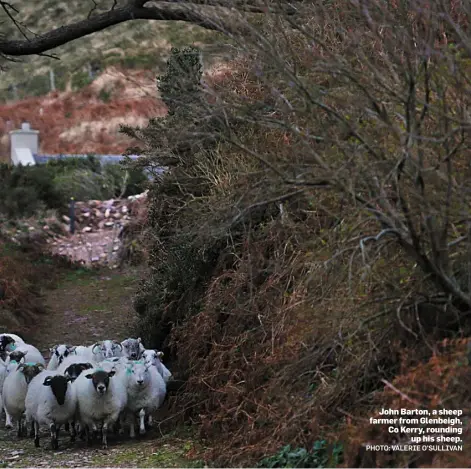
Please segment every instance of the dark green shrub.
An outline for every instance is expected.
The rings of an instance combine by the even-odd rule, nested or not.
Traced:
[[[110,163],[103,166],[103,173],[112,184],[113,186],[113,197],[127,197],[131,195],[135,195],[141,193],[146,189],[148,181],[147,177],[142,169],[128,169],[120,163]]]
[[[329,447],[325,440],[317,440],[310,451],[303,448],[291,448],[291,445],[284,446],[279,452],[272,456],[262,459],[257,465],[257,467],[278,468],[324,468],[328,467],[332,468],[336,467],[343,462],[343,444],[337,443]]]
[[[53,182],[54,174],[45,167],[41,165],[29,167],[21,166],[13,166],[2,164],[0,172],[0,211],[10,217],[21,216],[27,216],[32,214],[39,209],[44,207],[57,209],[63,205],[64,201],[60,196]]]
[[[101,162],[94,154],[90,154],[85,157],[72,157],[53,159],[49,160],[44,166],[51,170],[55,174],[61,173],[76,169],[85,169],[97,173],[101,173]]]
[[[59,194],[60,199],[65,201],[73,197],[77,200],[84,201],[92,199],[102,200],[112,198],[114,191],[113,182],[103,174],[91,171],[90,169],[74,169],[70,171],[57,174],[54,179],[54,184]]]

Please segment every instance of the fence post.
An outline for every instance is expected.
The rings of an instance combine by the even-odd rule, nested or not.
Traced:
[[[49,71],[50,85],[50,89],[51,91],[55,91],[56,87],[55,86],[55,79],[54,70],[51,68]]]
[[[70,233],[73,234],[74,234],[75,230],[75,202],[74,197],[71,197],[70,202],[69,208],[70,228]]]

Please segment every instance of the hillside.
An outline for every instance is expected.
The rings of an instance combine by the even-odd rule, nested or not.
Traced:
[[[2,135],[0,142],[1,147],[0,154],[4,160],[8,159],[9,138],[8,131],[18,128],[24,120],[30,122],[32,127],[40,131],[40,150],[44,153],[122,153],[131,143],[130,139],[118,132],[119,124],[130,123],[137,125],[143,125],[149,117],[162,115],[166,111],[156,95],[153,73],[142,71],[132,71],[124,72],[111,67],[91,84],[77,91],[53,92],[43,97],[33,97],[18,101],[0,105],[0,131]]]
[[[210,57],[218,54],[218,44],[222,39],[221,35],[181,22],[163,22],[138,20],[121,24],[72,42],[50,52],[59,59],[35,56],[22,58],[16,63],[2,61],[2,65],[8,68],[2,77],[0,88],[0,99],[15,99],[30,95],[41,95],[50,90],[49,70],[53,68],[55,76],[55,85],[57,89],[77,89],[89,83],[93,75],[109,66],[116,65],[126,69],[146,69],[156,71],[163,67],[170,48],[193,43],[205,47],[211,47]],[[23,26],[21,33],[4,11],[0,11],[0,20],[2,24],[2,32],[9,37],[18,39],[23,38],[23,33],[30,37],[87,17],[92,9],[93,16],[111,8],[114,2],[110,0],[94,1],[85,1],[37,0],[33,2],[17,0],[12,3],[19,13],[14,16],[15,20]],[[116,5],[124,4],[125,0],[117,0]],[[16,90],[11,86],[16,84]]]

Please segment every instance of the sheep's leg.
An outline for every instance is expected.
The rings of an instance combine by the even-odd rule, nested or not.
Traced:
[[[76,428],[75,421],[72,421],[70,425],[70,430],[69,432],[70,436],[70,440],[71,442],[75,442],[77,433]],[[66,426],[70,424],[68,423],[67,423]],[[66,430],[67,432],[67,429]]]
[[[102,430],[102,448],[106,450],[108,448],[107,441],[107,436],[108,424],[106,421],[103,425]]]
[[[69,422],[67,422],[65,423],[65,427],[64,427],[66,432],[69,432],[70,430],[70,426]]]
[[[37,421],[33,420],[34,430],[34,443],[36,448],[39,447],[39,424]]]
[[[118,421],[119,419],[119,429],[118,431],[119,435],[123,435],[125,431],[126,419],[126,414],[127,413],[123,412],[119,415]]]
[[[35,422],[33,421],[31,421],[31,425],[30,430],[29,437],[32,438],[35,436]]]
[[[87,425],[85,425],[84,432],[85,430],[85,435],[88,447],[89,446],[91,445],[93,440],[92,437],[90,430],[90,427]]]
[[[14,427],[13,426],[11,417],[5,407],[6,420],[5,427],[6,429],[10,429]]]
[[[139,412],[139,432],[142,436],[143,435],[146,433],[145,424],[145,419],[146,413],[144,409],[141,409]]]
[[[115,435],[119,433],[120,435],[121,429],[121,423],[119,417],[118,420],[112,425],[113,431],[113,432]]]
[[[153,419],[151,414],[148,414],[147,417],[147,424],[149,428],[152,428],[153,424]]]
[[[55,440],[56,438],[57,444],[58,446],[58,440],[61,427],[61,425],[56,425]]]
[[[96,424],[94,423],[93,422],[92,428],[93,434],[93,438],[94,440],[98,439],[99,434],[99,430]]]
[[[51,443],[52,449],[57,450],[58,448],[58,442],[56,437],[57,433],[56,424],[53,422],[49,424],[51,439]]]
[[[21,415],[17,423],[17,437],[20,438],[21,438],[23,433],[22,424],[22,420]]]
[[[135,438],[135,416],[133,412],[130,412],[129,418],[130,422],[130,438]]]

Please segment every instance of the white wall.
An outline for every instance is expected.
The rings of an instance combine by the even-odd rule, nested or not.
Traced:
[[[24,122],[21,129],[10,131],[10,139],[11,161],[14,165],[22,164],[36,165],[33,155],[38,153],[39,143],[39,131],[31,129],[30,124],[26,122]]]

